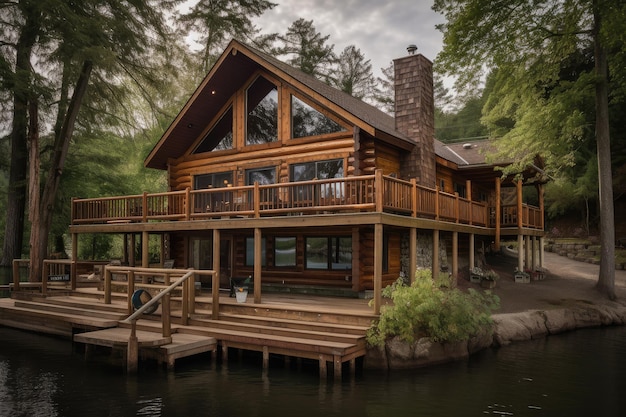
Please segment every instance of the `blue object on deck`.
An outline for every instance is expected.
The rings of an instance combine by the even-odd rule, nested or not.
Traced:
[[[131,302],[134,309],[137,310],[139,309],[149,302],[152,298],[149,292],[143,289],[138,289],[132,294],[131,298]],[[158,306],[158,302],[152,305],[151,307],[144,311],[144,314],[152,314],[157,310]]]

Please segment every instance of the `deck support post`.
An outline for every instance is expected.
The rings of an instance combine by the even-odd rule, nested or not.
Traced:
[[[356,374],[356,359],[354,358],[349,361],[350,369],[350,373],[353,378]]]
[[[170,293],[166,293],[163,297],[161,301],[161,307],[162,329],[162,333],[163,337],[171,337],[171,318],[170,311],[171,313],[170,306]],[[183,297],[183,305],[186,303]],[[184,316],[183,321],[184,323]]]
[[[439,251],[439,230],[435,229],[433,232],[433,243],[432,266],[432,278],[437,279],[439,275],[440,270]]]
[[[454,231],[452,234],[452,268],[451,273],[455,280],[458,276],[458,232]]]
[[[475,236],[472,232],[469,235],[469,266],[470,270],[476,266],[475,263]]]
[[[213,229],[213,252],[212,256],[213,260],[213,270],[215,271],[212,277],[212,284],[211,288],[212,300],[212,320],[219,320],[219,293],[220,271],[220,229]]]
[[[497,253],[501,250],[501,229],[500,231],[501,225],[501,179],[496,177],[495,182],[495,191],[496,195],[495,204],[495,237],[494,248]]]
[[[532,255],[533,249],[532,245],[531,236],[526,234],[525,239],[525,265],[527,269],[532,269],[533,267],[532,263],[533,261],[533,253]]]
[[[342,378],[342,367],[341,356],[335,355],[333,360],[334,364],[334,379],[339,382]]]
[[[523,272],[524,268],[524,249],[523,251],[524,243],[524,238],[522,234],[518,234],[518,270]]]
[[[136,373],[138,365],[138,339],[136,335],[136,320],[133,320],[131,326],[131,331],[130,336],[128,341],[127,352],[127,373],[132,374]]]
[[[223,340],[221,344],[222,352],[222,361],[225,363],[229,362],[228,361],[228,346],[226,342],[224,341]]]
[[[539,237],[539,249],[538,247],[539,253],[539,267],[543,268],[544,267],[545,257],[544,248],[545,240],[543,236]]]
[[[322,355],[320,355],[319,358],[319,367],[320,379],[326,379],[327,377],[327,367],[326,358]]]
[[[260,228],[254,228],[254,275],[253,279],[254,285],[254,302],[258,304],[261,303],[261,281],[262,259],[262,234]]]
[[[265,371],[269,369],[269,350],[268,346],[263,346],[263,353],[262,351],[263,357],[263,370]]]
[[[415,280],[415,276],[417,268],[417,228],[411,228],[409,235],[409,249],[410,253],[409,258],[409,280],[412,284]]]
[[[147,268],[149,267],[149,232],[147,231],[143,231],[141,240],[142,244],[142,267]]]
[[[374,296],[374,314],[378,315],[380,312],[382,300],[382,291],[383,247],[383,223],[376,223],[374,226],[374,280],[373,284]]]

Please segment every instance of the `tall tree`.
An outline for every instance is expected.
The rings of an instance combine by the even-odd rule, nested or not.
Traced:
[[[334,45],[327,44],[330,35],[322,36],[315,28],[313,24],[313,20],[308,21],[302,18],[293,22],[284,35],[277,36],[280,44],[273,52],[278,55],[287,55],[287,63],[306,73],[314,76],[322,80],[326,80],[329,76],[330,70],[337,59],[336,55],[333,51]]]
[[[264,12],[273,8],[276,4],[266,0],[199,0],[188,12],[181,14],[180,23],[188,35],[193,35],[197,43],[201,46],[198,56],[200,62],[199,66],[202,76],[208,72],[227,42],[232,38],[247,39],[254,41],[254,37],[258,32],[250,18],[261,16]]]
[[[330,77],[330,84],[347,93],[361,100],[372,97],[375,89],[376,82],[372,72],[372,68],[370,60],[366,60],[360,50],[351,44],[342,51],[337,62],[337,67]]]
[[[442,69],[458,77],[457,87],[467,89],[478,85],[485,70],[497,69],[499,75],[496,86],[487,103],[490,118],[511,121],[511,128],[503,130],[504,135],[501,142],[516,162],[510,169],[518,169],[532,162],[536,155],[541,155],[548,163],[548,168],[556,169],[565,161],[572,161],[567,157],[586,131],[585,118],[580,106],[575,105],[587,92],[595,98],[595,139],[597,148],[599,188],[601,242],[602,254],[597,288],[611,299],[615,298],[614,279],[614,219],[608,110],[610,79],[623,80],[625,68],[615,63],[623,59],[625,44],[614,40],[623,37],[626,6],[622,0],[543,0],[530,2],[525,0],[498,1],[486,0],[435,0],[433,8],[444,15],[448,22],[440,27],[444,34],[444,49],[437,59]],[[582,50],[593,50],[594,70],[582,72],[571,80],[561,79],[561,68],[571,55]],[[616,91],[624,91],[618,80],[611,87]]]
[[[122,92],[118,80],[126,76],[136,82],[154,82],[160,79],[154,69],[149,64],[159,47],[166,45],[169,32],[165,14],[177,1],[140,0],[130,3],[120,0],[87,0],[80,2],[61,0],[21,0],[4,6],[3,17],[10,16],[14,24],[2,34],[7,39],[18,38],[18,42],[12,48],[8,48],[5,61],[11,63],[14,56],[15,65],[1,65],[9,76],[21,82],[11,87],[11,93],[20,106],[12,115],[13,125],[12,145],[19,151],[12,151],[12,161],[17,159],[26,143],[24,132],[29,120],[28,114],[21,108],[36,108],[41,120],[56,120],[50,134],[36,132],[39,124],[31,119],[31,147],[36,149],[39,137],[46,137],[48,151],[42,155],[42,162],[49,172],[42,177],[41,187],[34,181],[32,193],[40,193],[41,203],[31,211],[31,280],[38,280],[42,261],[47,251],[48,235],[60,179],[79,112],[87,119],[107,118],[109,104],[120,99]],[[24,224],[17,213],[8,213],[7,224]],[[30,46],[30,51],[20,47],[19,37],[33,33],[33,39],[23,43]],[[3,252],[3,261],[21,255],[18,250]],[[31,172],[34,176],[39,168],[38,160],[32,160]],[[9,204],[24,197],[21,190],[19,195],[9,196]],[[98,93],[88,97],[88,86]],[[20,54],[24,54],[24,64],[18,64]],[[20,96],[20,88],[25,89],[28,93]],[[82,105],[86,96],[87,106]]]

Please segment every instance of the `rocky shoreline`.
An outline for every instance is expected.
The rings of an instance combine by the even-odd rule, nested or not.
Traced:
[[[514,313],[493,315],[494,325],[491,331],[475,337],[467,341],[451,343],[436,343],[427,338],[422,338],[411,344],[405,342],[396,337],[391,339],[382,348],[370,348],[366,357],[364,367],[368,369],[389,370],[418,368],[463,359],[483,349],[504,346],[516,342],[529,340],[583,328],[626,324],[626,306],[616,302],[607,301],[606,304],[594,304],[584,301],[572,300],[569,306],[551,309],[533,310]]]

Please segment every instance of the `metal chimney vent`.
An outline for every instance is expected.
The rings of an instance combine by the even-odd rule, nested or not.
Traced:
[[[417,50],[418,49],[416,45],[412,44],[407,47],[407,51],[409,54],[410,55],[414,55]]]

